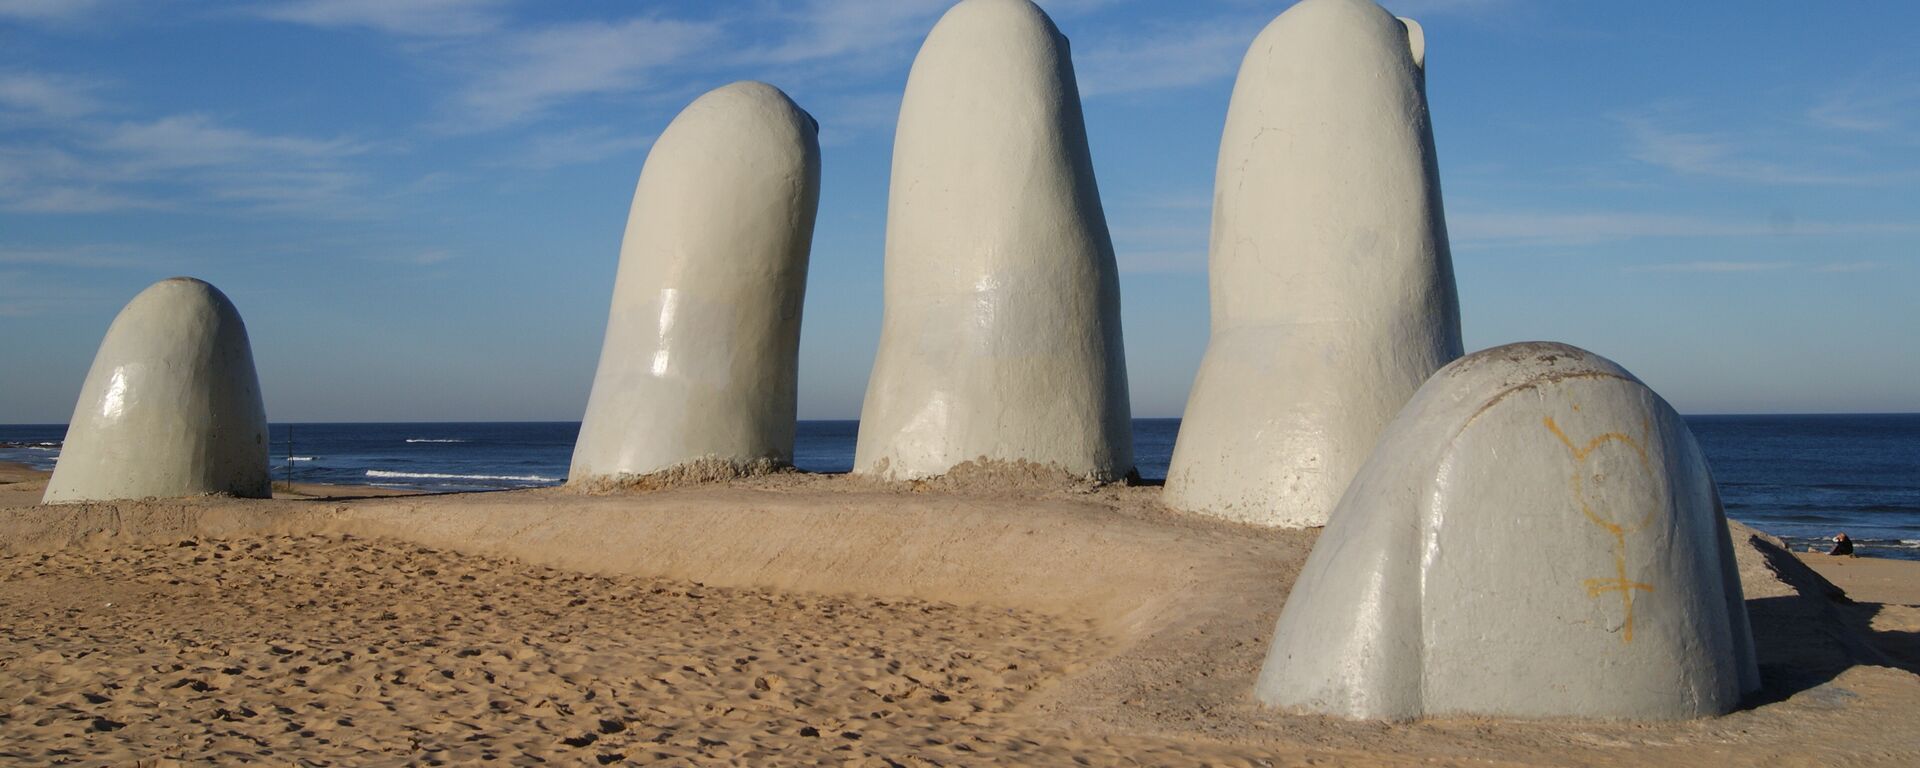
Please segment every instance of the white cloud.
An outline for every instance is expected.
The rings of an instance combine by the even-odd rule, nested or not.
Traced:
[[[1824,273],[1853,273],[1875,271],[1883,269],[1886,265],[1880,262],[1868,261],[1848,262],[1827,264],[1817,267],[1814,271]]]
[[[1881,73],[1863,83],[1840,87],[1808,111],[1807,116],[1817,125],[1844,131],[1863,133],[1886,133],[1904,130],[1920,118],[1920,85],[1914,84],[1912,73]]]
[[[597,127],[556,134],[541,133],[532,138],[523,154],[508,161],[507,165],[540,170],[593,163],[624,155],[637,154],[652,145],[655,134],[622,134],[603,127]]]
[[[94,112],[100,107],[89,93],[95,86],[91,82],[62,76],[28,72],[0,72],[0,107],[52,118],[70,118]]]
[[[0,0],[0,19],[12,19],[28,21],[55,22],[71,21],[92,12],[103,4],[99,0]]]
[[[0,145],[0,209],[36,213],[90,213],[119,210],[164,208],[163,204],[126,188],[129,178],[119,173],[109,164],[56,147],[37,144],[14,146]]]
[[[502,24],[503,0],[299,0],[295,2],[278,2],[260,6],[256,10],[259,16],[276,20],[322,27],[361,27],[389,34],[420,37],[452,37],[473,35],[492,31]]]
[[[1811,142],[1782,140],[1778,149],[1767,151],[1754,146],[1752,139],[1720,133],[1672,130],[1647,117],[1623,117],[1618,120],[1627,130],[1630,143],[1630,157],[1681,174],[1769,185],[1824,185],[1841,186],[1890,184],[1917,178],[1912,170],[1864,170],[1837,166],[1824,168],[1782,165],[1769,158],[1783,156],[1807,158],[1801,162],[1812,162]]]
[[[1730,274],[1786,271],[1838,274],[1878,271],[1884,267],[1884,263],[1869,261],[1822,264],[1790,261],[1764,261],[1710,260],[1681,262],[1637,266],[1628,268],[1629,272]]]
[[[281,169],[257,166],[243,166],[234,169],[208,174],[204,179],[207,194],[213,201],[241,203],[250,209],[321,216],[360,216],[370,212],[357,192],[367,183],[366,177],[354,171],[332,168]]]
[[[1450,239],[1456,247],[1574,245],[1644,238],[1730,238],[1780,236],[1833,236],[1920,233],[1920,224],[1902,222],[1799,221],[1784,217],[1726,219],[1690,215],[1604,211],[1568,213],[1552,212],[1458,212],[1447,215]]]
[[[100,293],[99,280],[82,280],[78,286],[33,270],[21,269],[9,271],[0,270],[0,317],[17,318],[45,314],[95,311],[99,303],[105,297]]]
[[[1418,19],[1422,16],[1428,16],[1467,13],[1479,13],[1504,7],[1510,5],[1510,0],[1383,0],[1382,5],[1396,15]]]
[[[656,70],[679,61],[695,51],[710,50],[721,29],[720,23],[679,21],[651,15],[611,21],[585,21],[517,27],[509,23],[505,0],[301,0],[287,5],[262,5],[255,10],[261,17],[313,26],[366,28],[411,41],[431,41],[436,44],[411,46],[408,50],[450,70],[466,82],[452,96],[453,117],[443,126],[458,131],[491,130],[531,120],[573,98],[644,91],[653,84]],[[534,159],[535,164],[564,164],[571,161]],[[549,154],[564,154],[566,149],[557,147]]]
[[[551,26],[517,36],[492,56],[506,61],[469,84],[459,99],[470,122],[466,127],[490,128],[530,119],[567,99],[585,96],[632,92],[650,85],[652,72],[706,47],[717,37],[717,25],[645,18],[610,23],[584,22]]]
[[[1208,263],[1209,227],[1203,217],[1196,217],[1192,220],[1163,220],[1153,223],[1157,212],[1135,206],[1116,205],[1108,208],[1109,229],[1114,243],[1118,268],[1123,273],[1205,272]],[[1188,215],[1192,211],[1177,211]]]
[[[785,63],[812,61],[847,56],[916,40],[927,34],[936,19],[952,5],[952,0],[811,0],[789,16],[790,22],[798,31],[784,42],[752,58]]]
[[[1075,67],[1083,97],[1129,92],[1181,88],[1233,78],[1252,40],[1263,26],[1243,18],[1217,20],[1206,24],[1162,29],[1149,36],[1130,36],[1096,39],[1076,48]]]
[[[323,140],[300,137],[263,135],[221,125],[203,115],[172,115],[151,121],[120,124],[109,129],[98,146],[102,149],[122,153],[133,159],[132,169],[138,171],[228,165],[263,159],[300,162],[331,159],[365,152],[366,146],[342,139]]]
[[[809,110],[819,123],[821,145],[842,146],[854,144],[865,136],[891,133],[897,124],[903,94],[897,88],[880,91],[842,95],[812,106]]]
[[[0,245],[0,265],[19,265],[87,268],[120,268],[145,266],[142,260],[133,255],[134,249],[111,245],[96,244],[60,248],[11,246]]]
[[[1778,271],[1794,267],[1793,262],[1777,261],[1692,261],[1634,267],[1627,270],[1635,272],[1700,273],[1741,273]]]
[[[120,123],[74,120],[60,134],[35,143],[0,145],[0,209],[39,213],[94,213],[123,210],[182,210],[200,204],[334,216],[365,210],[356,193],[365,178],[345,167],[344,160],[368,151],[368,146],[351,140],[263,134],[226,125],[203,115],[173,115],[152,120]]]
[[[450,250],[443,248],[429,248],[406,255],[402,261],[418,266],[429,266],[439,264],[453,259],[457,256]]]
[[[165,203],[131,194],[122,193],[96,186],[48,185],[28,190],[0,191],[0,209],[18,212],[67,214],[82,213],[94,213],[129,210],[156,210],[168,207]]]

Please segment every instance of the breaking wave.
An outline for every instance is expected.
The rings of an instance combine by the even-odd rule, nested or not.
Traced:
[[[437,473],[413,473],[371,469],[366,471],[366,477],[384,478],[495,481],[536,482],[560,482],[563,478],[558,478],[533,475],[472,475]]]

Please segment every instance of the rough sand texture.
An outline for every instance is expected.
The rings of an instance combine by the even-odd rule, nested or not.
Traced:
[[[738,461],[712,457],[705,457],[676,465],[663,470],[639,475],[627,474],[596,476],[570,482],[566,488],[579,494],[602,494],[662,490],[680,487],[705,485],[737,481],[769,474],[798,472],[794,468],[768,459]]]
[[[430,746],[578,759],[616,752],[639,762],[670,746],[697,762],[808,762],[870,755],[900,764],[1066,763],[1077,756],[1095,764],[1909,765],[1920,755],[1920,681],[1893,650],[1906,635],[1876,629],[1817,576],[1764,537],[1735,532],[1767,691],[1751,708],[1723,718],[1660,725],[1443,719],[1391,726],[1286,715],[1254,707],[1249,693],[1275,618],[1315,534],[1254,529],[1162,512],[1151,488],[1110,487],[1004,497],[884,489],[836,478],[774,476],[723,486],[606,497],[547,491],[327,501],[195,501],[0,510],[0,626],[0,703],[43,696],[0,721],[0,746],[29,753],[0,762],[51,763],[62,748],[79,764],[118,756],[188,758],[233,746],[264,761],[426,762]],[[326,693],[325,685],[408,668],[414,672],[371,697]],[[323,746],[311,704],[340,695],[354,728],[335,723]],[[769,711],[755,681],[772,670],[793,709]],[[948,682],[955,649],[974,654],[970,688]],[[164,688],[207,671],[229,676],[217,691]],[[577,717],[548,717],[530,710],[544,697],[573,707]],[[635,718],[587,747],[566,746],[620,717]],[[238,725],[213,718],[234,702],[257,713]],[[806,736],[800,727],[857,729],[857,739]],[[437,691],[406,683],[451,670]],[[196,562],[180,550],[221,551],[230,557]],[[683,687],[667,687],[652,677],[678,670]],[[582,666],[570,680],[556,668],[564,658]],[[95,716],[126,727],[90,732]],[[877,648],[901,670],[872,662]],[[222,735],[243,730],[266,745]]]
[[[701,757],[724,761],[843,758],[910,753],[947,761],[965,752],[1062,757],[1064,746],[1036,744],[1001,723],[1012,706],[1092,652],[1092,633],[1030,612],[870,598],[772,594],[634,577],[593,577],[387,542],[317,537],[274,537],[250,540],[208,540],[0,559],[0,725],[2,762],[124,762],[159,754],[187,761],[417,761],[465,764],[492,758],[614,762]]]
[[[19,507],[39,504],[39,498],[44,492],[47,473],[37,471],[26,465],[9,462],[0,462],[0,509]]]
[[[1836,608],[1849,624],[1867,629],[1875,640],[1876,648],[1887,655],[1890,661],[1913,670],[1920,670],[1920,576],[1920,563],[1863,557],[1854,558],[1802,553],[1796,556],[1830,581],[1844,585],[1849,601],[1841,604]]]

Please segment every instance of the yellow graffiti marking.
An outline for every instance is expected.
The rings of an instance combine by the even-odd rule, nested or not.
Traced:
[[[1632,449],[1644,468],[1651,472],[1651,464],[1646,451],[1639,441],[1621,432],[1610,432],[1597,436],[1582,446],[1576,445],[1551,417],[1544,417],[1544,424],[1568,449],[1582,467],[1572,475],[1572,493],[1588,520],[1607,531],[1614,539],[1613,552],[1615,564],[1615,577],[1588,579],[1583,582],[1590,598],[1597,598],[1609,592],[1618,592],[1621,597],[1624,619],[1623,643],[1631,643],[1634,631],[1634,597],[1636,591],[1652,592],[1655,588],[1650,584],[1632,581],[1627,577],[1626,556],[1626,535],[1643,529],[1650,523],[1656,510],[1650,507],[1638,521],[1625,525],[1595,511],[1588,502],[1584,486],[1585,462],[1592,453],[1607,443],[1618,442]],[[1651,426],[1643,423],[1643,430]]]

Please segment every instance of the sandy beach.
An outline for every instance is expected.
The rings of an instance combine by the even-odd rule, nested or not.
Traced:
[[[1664,724],[1443,718],[1400,724],[1349,722],[1261,710],[1249,694],[1274,621],[1317,532],[1264,530],[1170,514],[1157,505],[1157,488],[1073,487],[986,490],[1002,481],[885,487],[839,477],[791,475],[622,495],[585,496],[560,489],[432,496],[369,495],[364,489],[304,487],[296,498],[35,506],[44,474],[7,466],[0,475],[0,761],[10,765],[582,763],[967,765],[971,764],[1320,765],[1911,765],[1919,753],[1920,563],[1790,554],[1763,535],[1736,528],[1736,544],[1767,690],[1726,717]]]

